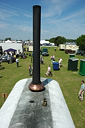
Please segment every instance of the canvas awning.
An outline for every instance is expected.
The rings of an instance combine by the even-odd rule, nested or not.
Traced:
[[[5,52],[13,52],[17,51],[17,50],[11,48],[9,49],[3,51]]]

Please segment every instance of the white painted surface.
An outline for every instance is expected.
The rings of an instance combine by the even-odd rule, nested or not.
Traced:
[[[62,92],[58,83],[54,80],[52,80],[48,79],[48,81],[47,85],[44,86],[49,90],[50,100],[51,106],[52,118],[53,124],[53,128],[75,128],[74,124],[69,111],[63,96]],[[22,92],[28,80],[29,82],[33,79],[30,78],[29,79],[25,79],[21,80],[20,81],[16,83],[15,87],[14,87],[6,101],[2,107],[0,111],[0,128],[8,128],[13,115],[16,108]],[[44,81],[43,77],[42,80]]]
[[[69,111],[64,98],[61,90],[59,84],[55,81],[54,80],[52,81],[48,84],[49,90],[50,99],[52,112],[53,125],[54,127],[52,128],[75,128],[74,124]]]

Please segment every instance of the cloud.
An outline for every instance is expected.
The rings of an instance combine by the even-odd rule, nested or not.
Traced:
[[[6,20],[14,16],[19,16],[16,12],[4,9],[0,9],[0,19],[5,20]]]
[[[23,13],[25,17],[29,18],[33,18],[31,17],[33,16],[27,13]]]
[[[1,2],[0,3],[0,19],[3,20],[8,20],[8,19],[12,20],[10,19],[15,17],[16,19],[24,16],[24,17],[31,18],[32,18],[32,14],[26,11],[22,10],[18,8],[16,8],[7,4],[5,4]]]
[[[43,18],[51,18],[55,16],[56,17],[60,17],[64,10],[69,6],[70,6],[73,0],[66,0],[68,1],[62,0],[48,0],[46,1],[47,3],[48,4],[44,3],[44,8],[42,8],[42,11],[43,15],[42,13]]]
[[[31,26],[21,25],[15,25],[14,28],[15,29],[25,32],[29,32],[27,31],[32,32],[32,27]]]
[[[9,27],[9,24],[1,22],[0,23],[0,29],[4,29]]]
[[[42,37],[43,39],[48,38],[54,37],[58,35],[65,36],[66,38],[70,37],[74,37],[73,38],[77,36],[81,33],[85,33],[85,29],[84,31],[85,25],[85,9],[84,5],[82,5],[82,9],[79,5],[79,0],[59,0],[42,0],[37,2],[40,3],[41,7],[41,25],[42,29],[41,31]],[[31,11],[33,11],[30,9],[34,2],[33,1],[29,3],[29,7],[28,11],[8,5],[9,4],[5,4],[2,2],[0,2],[0,22],[1,20],[0,28],[4,28],[4,30],[9,27],[10,30],[9,31],[15,32],[15,35],[17,35],[20,33],[21,32],[25,34],[21,34],[26,37],[27,34],[31,35],[32,31],[32,21],[33,15]],[[15,31],[17,31],[17,34],[16,33]],[[75,6],[76,4],[76,8]],[[28,3],[28,0],[27,1]]]

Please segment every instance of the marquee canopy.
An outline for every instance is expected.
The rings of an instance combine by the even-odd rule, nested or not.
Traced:
[[[17,50],[11,48],[9,49],[3,51],[5,52],[13,52],[17,51]]]

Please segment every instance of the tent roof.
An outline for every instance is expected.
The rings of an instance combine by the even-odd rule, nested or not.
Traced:
[[[6,52],[13,52],[17,51],[17,50],[10,48],[6,50],[3,51]]]
[[[49,44],[51,42],[43,40],[42,40],[41,39],[40,44]]]
[[[6,41],[4,42],[6,43],[12,43],[12,41],[8,40]]]

